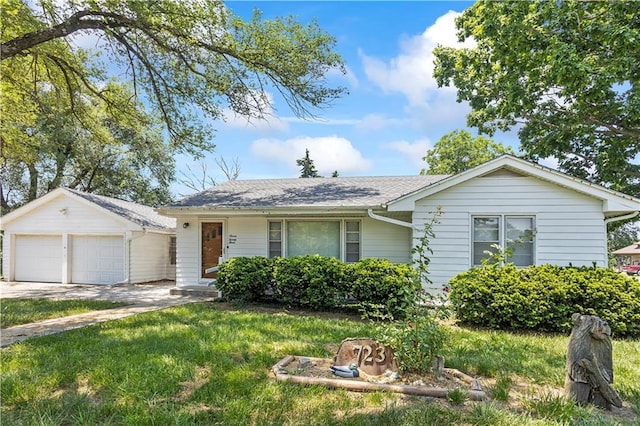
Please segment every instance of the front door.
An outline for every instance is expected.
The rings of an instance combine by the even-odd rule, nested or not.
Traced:
[[[218,265],[220,257],[223,255],[223,224],[219,222],[213,223],[202,223],[202,233],[201,237],[202,245],[202,251],[201,274],[203,278],[216,278],[217,274],[216,272],[206,273],[205,270]]]

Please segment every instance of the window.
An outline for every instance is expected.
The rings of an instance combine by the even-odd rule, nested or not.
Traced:
[[[360,258],[360,221],[345,221],[346,233],[346,247],[345,262],[357,262]]]
[[[269,242],[269,257],[272,258],[278,256],[282,256],[282,221],[269,221],[269,237],[268,235]]]
[[[329,221],[315,220],[287,220],[283,221],[268,221],[268,257],[285,256],[290,257],[309,254],[315,254],[342,259],[348,262],[357,262],[360,258],[360,221],[349,221],[333,220]]]
[[[472,241],[473,261],[473,265],[480,265],[483,259],[490,257],[484,252],[488,250],[493,253],[497,250],[491,246],[497,244],[505,248],[510,249],[511,255],[507,260],[514,263],[517,266],[526,266],[534,264],[533,236],[534,234],[534,218],[530,216],[517,216],[498,215],[494,216],[479,216],[473,217]]]
[[[176,237],[171,236],[170,239],[169,249],[170,265],[176,265],[176,258],[177,250]]]

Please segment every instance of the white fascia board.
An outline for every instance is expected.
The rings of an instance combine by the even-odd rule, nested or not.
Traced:
[[[58,188],[32,201],[5,215],[0,218],[0,229],[4,229],[3,226],[40,207],[46,204],[50,201],[56,198],[61,195],[70,194],[63,188]]]
[[[66,195],[81,203],[83,203],[88,206],[115,219],[128,226],[128,230],[133,231],[142,231],[146,229],[143,226],[119,215],[86,199],[69,191],[63,189]]]
[[[623,211],[627,212],[640,210],[640,199],[612,190],[603,187],[527,161],[507,154],[435,183],[423,189],[399,198],[389,203],[388,211],[414,211],[416,201],[472,179],[485,175],[504,167],[575,191],[599,199],[603,201],[603,211]]]

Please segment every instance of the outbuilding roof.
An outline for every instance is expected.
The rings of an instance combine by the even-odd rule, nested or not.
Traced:
[[[163,229],[174,229],[176,226],[176,220],[157,213],[154,208],[136,203],[113,198],[80,191],[72,189],[66,188],[64,189],[117,215],[133,222],[143,227]]]
[[[215,186],[196,194],[184,198],[166,207],[167,209],[178,208],[240,209],[263,208],[310,208],[319,207],[370,208],[383,206],[400,197],[428,186],[447,177],[449,175],[419,175],[417,176],[355,177],[268,179],[256,180],[234,180]]]

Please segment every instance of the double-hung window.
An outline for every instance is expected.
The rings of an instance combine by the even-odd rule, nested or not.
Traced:
[[[288,257],[311,254],[317,254],[329,257],[334,257],[349,262],[357,262],[360,258],[360,220],[288,220],[276,220],[268,222],[268,234],[269,238],[268,245],[269,257],[283,256]]]
[[[512,262],[517,266],[528,266],[534,264],[534,216],[508,215],[483,215],[472,217],[472,253],[473,265],[482,265],[482,260],[491,257],[486,252],[496,253],[497,249],[493,246],[498,245],[506,249],[507,261]]]

